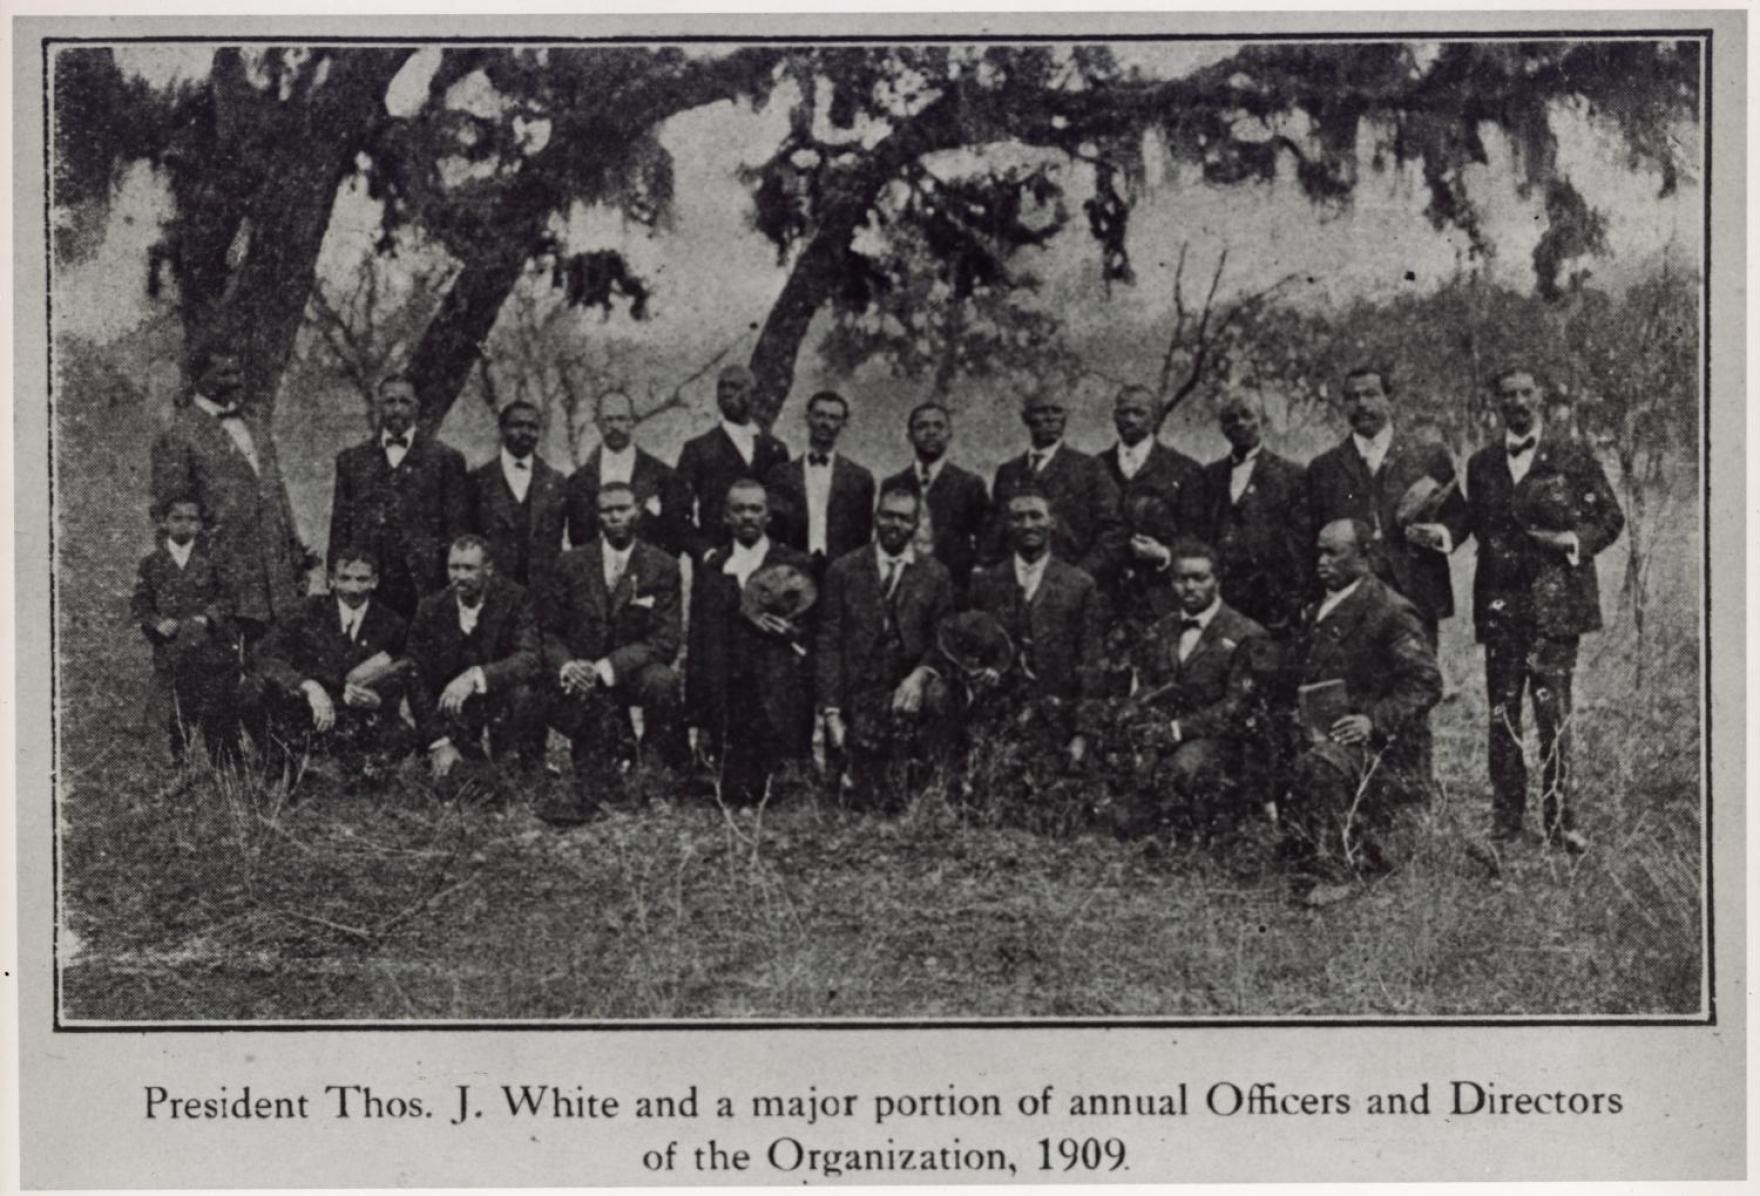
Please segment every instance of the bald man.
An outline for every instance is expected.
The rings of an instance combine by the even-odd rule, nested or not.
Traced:
[[[788,461],[788,452],[783,443],[756,423],[753,417],[755,381],[750,369],[737,365],[724,368],[717,379],[716,397],[721,416],[719,426],[692,439],[682,447],[676,473],[689,492],[693,516],[684,529],[685,545],[693,560],[700,561],[707,550],[727,541],[726,497],[733,482],[745,479],[763,481]]]

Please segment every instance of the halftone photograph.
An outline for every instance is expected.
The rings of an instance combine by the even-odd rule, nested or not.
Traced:
[[[1077,1024],[1710,1020],[1707,485],[1710,33],[1179,36],[1165,35],[774,37],[458,39],[50,37],[43,42],[52,554],[52,639],[57,1025],[93,1029],[190,1024]]]

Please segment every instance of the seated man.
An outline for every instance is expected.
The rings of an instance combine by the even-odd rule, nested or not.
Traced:
[[[681,573],[671,554],[635,536],[642,511],[628,482],[602,485],[597,500],[595,541],[562,554],[542,605],[543,642],[549,720],[570,739],[578,788],[608,778],[613,755],[625,741],[629,706],[641,707],[645,741],[669,764],[684,763],[679,715],[679,678],[673,667],[682,641]],[[583,804],[592,806],[598,797],[579,788]]]
[[[333,553],[329,594],[308,596],[290,618],[276,625],[263,643],[260,668],[267,685],[264,714],[269,739],[291,746],[365,752],[396,750],[402,727],[398,712],[403,686],[398,660],[404,651],[406,627],[400,615],[372,597],[378,582],[377,560],[368,548],[344,547]]]
[[[1329,522],[1318,534],[1316,572],[1326,592],[1321,602],[1304,613],[1291,649],[1289,678],[1298,685],[1298,743],[1283,803],[1288,829],[1311,854],[1324,880],[1386,865],[1372,830],[1386,815],[1388,796],[1422,784],[1428,712],[1441,698],[1441,677],[1423,618],[1410,602],[1372,575],[1368,553],[1372,532],[1363,521],[1352,519]]]
[[[931,665],[937,624],[953,607],[952,579],[941,562],[913,550],[921,503],[917,490],[894,484],[883,493],[873,517],[875,543],[850,550],[830,565],[819,604],[815,691],[831,745],[846,752],[850,782],[871,797],[891,759],[907,756],[918,731],[935,728],[945,715],[947,694]]]
[[[1138,687],[1127,703],[1137,734],[1139,772],[1121,812],[1120,830],[1128,834],[1146,832],[1172,816],[1197,823],[1207,814],[1233,809],[1251,785],[1245,784],[1264,734],[1261,693],[1270,642],[1264,628],[1226,604],[1220,597],[1218,556],[1212,547],[1189,538],[1171,544],[1171,588],[1177,608],[1151,625],[1138,646],[1135,664]]]
[[[462,758],[477,760],[524,755],[526,765],[535,765],[532,727],[542,730],[542,720],[530,717],[530,684],[540,669],[539,637],[524,589],[494,574],[487,545],[478,535],[463,535],[452,541],[447,557],[448,587],[421,600],[408,632],[406,651],[413,668],[408,696],[420,741],[428,747],[432,776],[444,780]]]

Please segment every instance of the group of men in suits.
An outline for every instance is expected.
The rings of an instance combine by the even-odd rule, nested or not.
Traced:
[[[199,370],[195,397],[153,447],[154,510],[168,525],[199,511],[227,645],[279,695],[280,727],[318,739],[345,722],[370,738],[405,701],[436,776],[470,756],[538,763],[550,726],[568,737],[580,776],[633,753],[677,766],[713,760],[724,793],[740,801],[760,796],[780,761],[804,754],[817,726],[857,792],[888,792],[882,780],[913,761],[951,758],[964,732],[993,718],[1065,767],[1087,767],[1096,736],[1117,739],[1121,712],[1139,774],[1123,823],[1138,827],[1199,805],[1271,806],[1324,852],[1373,856],[1373,844],[1348,824],[1370,783],[1422,788],[1430,764],[1426,714],[1440,697],[1436,628],[1452,611],[1447,555],[1471,537],[1479,541],[1474,620],[1486,649],[1494,810],[1500,836],[1520,835],[1527,790],[1520,739],[1522,694],[1534,702],[1545,762],[1545,831],[1557,843],[1582,846],[1569,798],[1570,683],[1578,635],[1599,625],[1593,560],[1621,531],[1620,511],[1593,452],[1541,422],[1541,389],[1531,369],[1513,367],[1493,380],[1507,436],[1471,458],[1464,493],[1447,452],[1394,426],[1391,376],[1383,366],[1354,370],[1343,382],[1350,436],[1303,468],[1265,447],[1258,411],[1237,397],[1219,412],[1230,453],[1204,466],[1158,440],[1163,411],[1147,388],[1124,387],[1113,404],[1117,443],[1093,456],[1064,443],[1067,409],[1045,392],[1024,403],[1027,449],[999,466],[991,486],[948,459],[954,417],[939,402],[920,403],[906,420],[914,460],[880,482],[838,448],[850,407],[832,390],[807,402],[807,450],[795,458],[754,416],[751,372],[732,366],[717,378],[718,425],[686,443],[674,468],[636,446],[629,397],[609,392],[597,404],[600,446],[569,476],[538,455],[543,413],[520,401],[500,411],[500,452],[478,468],[417,425],[418,395],[401,376],[379,385],[372,436],[338,454],[330,539],[330,594],[303,597],[303,560],[269,442],[238,409],[236,361],[211,353]],[[753,599],[780,576],[810,579],[819,601],[800,610]],[[149,595],[136,597],[143,630],[160,645],[168,627]],[[973,654],[949,649],[950,625],[976,636]],[[682,558],[692,567],[687,652],[683,600]]]

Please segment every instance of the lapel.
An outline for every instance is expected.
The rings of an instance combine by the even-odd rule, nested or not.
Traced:
[[[1314,636],[1341,645],[1351,639],[1357,625],[1361,620],[1368,606],[1372,589],[1378,583],[1373,575],[1364,575],[1357,589],[1332,610],[1324,621],[1316,622],[1313,628]]]
[[[1353,436],[1347,435],[1340,447],[1340,451],[1349,481],[1357,491],[1372,498],[1377,494],[1375,480],[1358,450]],[[1384,468],[1393,451],[1393,446],[1390,441],[1387,455],[1383,459]]]
[[[1224,632],[1225,610],[1220,608],[1202,630],[1198,640],[1189,656],[1183,661],[1178,661],[1177,636],[1174,643],[1174,654],[1178,671],[1181,676],[1194,667],[1199,660],[1210,650],[1221,643],[1226,637]]]
[[[755,471],[758,466],[758,454],[759,438],[754,435],[752,460],[748,463],[741,453],[736,443],[723,425],[718,422],[716,432],[722,444],[724,453],[732,465],[743,470]]]
[[[229,461],[254,481],[259,475],[252,468],[248,459],[218,418],[209,415],[193,404],[186,411],[196,429],[196,435],[206,441],[210,456]],[[251,433],[253,444],[257,449],[259,461],[266,471],[268,464],[263,449],[264,439],[255,423],[247,417],[245,422]]]
[[[581,466],[579,471],[583,478],[583,483],[587,493],[595,502],[600,483],[601,459],[602,449],[596,447]],[[632,486],[636,475],[640,470],[641,458],[638,453],[636,465],[632,470]]]

